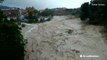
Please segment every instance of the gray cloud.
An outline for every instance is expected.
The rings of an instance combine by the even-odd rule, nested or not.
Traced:
[[[3,3],[3,5],[15,7],[25,8],[26,7],[33,6],[38,9],[50,8],[61,7],[74,8],[80,7],[82,3],[90,1],[91,0],[5,0]]]

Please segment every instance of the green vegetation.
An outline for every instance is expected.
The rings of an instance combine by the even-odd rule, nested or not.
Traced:
[[[85,22],[88,18],[89,19],[88,23],[95,24],[105,25],[103,26],[107,25],[106,23],[107,21],[107,16],[106,18],[107,14],[107,5],[106,7],[107,3],[107,0],[92,0],[90,3],[90,4],[87,2],[81,5],[81,17],[80,15],[81,19],[81,20],[85,20]]]
[[[89,3],[87,2],[81,5],[81,17],[80,15],[81,20],[87,20],[85,19],[89,18]]]
[[[0,9],[0,22],[3,22],[4,20],[7,21],[6,17]]]
[[[76,9],[72,9],[72,15],[76,16],[74,17],[79,17],[80,15],[80,8],[74,8]]]
[[[24,41],[23,36],[21,34],[20,29],[22,28],[17,27],[19,26],[14,23],[10,22],[3,22],[1,23],[0,24],[0,59],[3,60],[24,60],[24,50],[25,42],[27,41]]]
[[[24,40],[22,35],[20,31],[22,29],[13,21],[9,21],[7,20],[5,15],[3,15],[3,13],[0,9],[0,59],[3,60],[24,60],[24,50],[26,42],[26,40]],[[4,0],[0,0],[0,4],[2,1]]]
[[[38,21],[38,10],[37,10],[33,7],[28,7],[27,9],[26,7],[27,15],[26,14],[25,18],[28,19],[28,23],[37,23]]]
[[[46,8],[48,9],[43,10],[45,11],[40,12],[40,14],[38,15],[43,16],[52,16],[53,14],[53,10]]]

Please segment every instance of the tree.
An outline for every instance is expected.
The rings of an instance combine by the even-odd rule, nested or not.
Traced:
[[[53,15],[53,10],[47,8],[39,14],[42,16],[48,16]]]
[[[80,16],[81,20],[87,20],[85,19],[89,18],[89,3],[87,2],[81,5],[81,12]]]
[[[7,17],[2,13],[4,12],[0,10],[0,22],[7,21]]]
[[[33,7],[27,7],[26,10],[27,15],[24,17],[29,20],[28,21],[29,23],[33,23],[38,22],[38,10],[37,10]]]
[[[107,20],[107,16],[106,18],[107,14],[107,0],[91,0],[90,4],[86,3],[82,4],[81,7],[81,20],[84,20],[89,17],[90,20],[88,22],[94,23],[97,24],[106,24]],[[89,7],[88,8],[88,6],[89,6]]]
[[[107,0],[92,0],[90,4],[91,5],[92,17],[94,21],[100,24],[105,24],[106,21],[107,23],[107,16],[106,18],[107,14],[107,5],[106,7],[107,3]]]
[[[3,60],[24,60],[24,50],[26,42],[23,38],[23,37],[20,31],[21,28],[14,22],[8,21],[5,20],[7,19],[4,19],[5,16],[1,10],[0,13],[0,59]],[[1,3],[3,0],[0,0]]]
[[[1,22],[3,23],[0,23],[0,59],[3,60],[24,60],[24,48],[25,42],[22,35],[21,36],[21,32],[19,30],[21,29],[18,27],[19,26],[14,23],[8,22],[9,23],[5,22]]]

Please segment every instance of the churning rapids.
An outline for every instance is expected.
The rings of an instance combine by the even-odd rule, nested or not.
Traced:
[[[79,18],[72,18],[72,19],[66,16],[54,16],[52,20],[48,22],[36,24],[26,24],[26,28],[25,26],[22,30],[22,35],[23,33],[25,40],[26,38],[28,42],[26,46],[26,51],[25,60],[107,60],[107,44],[105,43],[105,39],[102,35],[100,31],[102,31],[103,27],[101,26],[87,25],[83,23],[82,22]],[[80,57],[80,55],[97,55],[100,57],[89,57],[91,58],[87,57]]]

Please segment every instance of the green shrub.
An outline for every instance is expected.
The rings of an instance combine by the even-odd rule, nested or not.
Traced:
[[[17,27],[19,26],[14,23],[8,22],[9,23],[5,22],[1,22],[3,23],[0,23],[0,59],[3,60],[24,60],[24,47],[26,43],[25,42],[22,35],[21,34],[20,29],[22,28]]]

